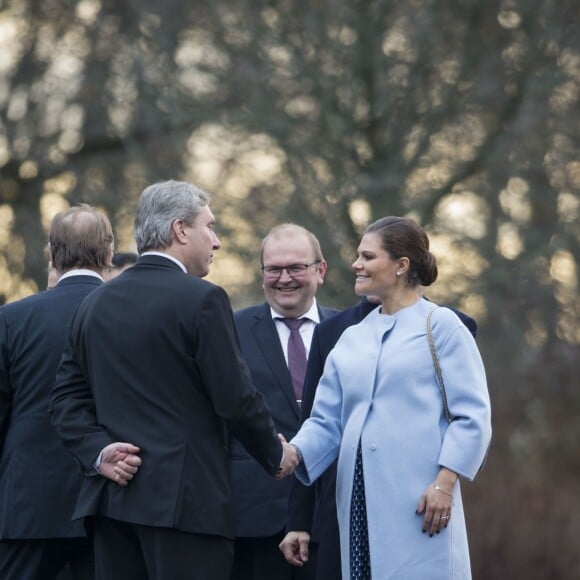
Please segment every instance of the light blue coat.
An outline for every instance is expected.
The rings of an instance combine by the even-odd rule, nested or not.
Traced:
[[[358,442],[362,447],[372,576],[374,580],[462,580],[471,578],[467,537],[459,482],[455,486],[450,525],[432,538],[420,531],[423,517],[415,514],[421,496],[443,465],[470,480],[475,477],[484,459],[491,437],[490,404],[483,364],[473,337],[455,314],[447,308],[437,308],[432,317],[431,326],[444,379],[452,423],[447,422],[426,333],[426,319],[434,304],[422,299],[392,315],[383,315],[378,307],[360,323],[347,329],[329,355],[317,391],[312,414],[291,442],[300,448],[304,460],[295,473],[304,484],[312,484],[338,456],[337,504],[341,541],[343,578],[349,578],[349,519],[353,476]]]

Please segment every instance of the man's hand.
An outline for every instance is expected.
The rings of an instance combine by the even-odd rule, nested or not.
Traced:
[[[283,460],[276,474],[275,478],[279,480],[284,478],[287,476],[292,474],[299,463],[299,457],[295,447],[287,443],[283,435],[279,433],[278,435],[283,447]]]
[[[279,547],[285,558],[288,563],[295,566],[302,567],[308,560],[309,550],[310,534],[305,531],[289,531],[280,544]]]
[[[109,445],[104,448],[101,454],[101,461],[98,468],[100,474],[110,479],[119,485],[126,486],[136,473],[142,463],[140,457],[137,455],[141,449],[129,443],[117,442]]]

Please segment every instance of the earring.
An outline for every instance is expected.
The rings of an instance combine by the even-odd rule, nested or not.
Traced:
[[[396,274],[397,276],[401,276],[402,273],[399,271],[397,271]]]

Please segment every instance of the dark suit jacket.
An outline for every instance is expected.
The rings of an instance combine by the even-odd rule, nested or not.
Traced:
[[[162,256],[142,256],[134,266],[103,286],[83,303],[74,317],[50,403],[53,425],[88,473],[102,448],[114,441],[129,442],[141,447],[142,466],[128,486],[122,487],[98,475],[84,478],[74,517],[100,515],[123,521],[196,533],[233,537],[230,484],[228,474],[227,431],[233,432],[271,475],[276,472],[282,456],[282,448],[262,397],[253,386],[240,352],[229,300],[223,289],[199,278],[185,274],[174,262]]]
[[[263,394],[278,431],[288,440],[296,434],[300,421],[300,409],[297,403],[283,351],[268,304],[264,303],[235,312],[235,322],[241,345],[242,353],[249,367],[254,385]],[[284,530],[287,515],[290,478],[280,481],[274,481],[267,477],[259,467],[256,461],[249,456],[242,445],[235,437],[230,437],[230,470],[234,503],[235,525],[235,535],[243,537],[267,537]],[[336,310],[318,306],[318,310],[321,321],[336,313]]]
[[[338,542],[338,523],[336,513],[336,461],[313,486],[309,487],[303,485],[294,477],[291,484],[287,530],[301,530],[310,532],[312,541],[327,541],[332,538],[336,541],[335,549],[325,550],[325,554],[334,554],[340,561],[340,546]],[[358,323],[378,306],[369,302],[363,298],[358,304],[341,312],[328,320],[320,323],[314,333],[309,356],[304,388],[301,421],[307,420],[311,412],[319,380],[322,375],[326,358],[346,328]],[[477,330],[477,325],[475,320],[462,312],[451,308],[475,337]]]
[[[73,313],[83,299],[102,284],[98,277],[75,275],[60,281],[55,288],[4,306],[0,310],[0,539],[13,539],[83,537],[85,533],[82,521],[71,522],[74,505],[81,481],[71,454],[63,445],[51,426],[48,411],[48,401],[64,346],[68,323]]]

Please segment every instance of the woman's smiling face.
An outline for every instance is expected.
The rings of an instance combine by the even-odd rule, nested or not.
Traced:
[[[352,267],[355,273],[355,293],[360,296],[374,295],[383,298],[399,283],[398,273],[400,265],[400,260],[394,260],[388,252],[381,246],[381,236],[377,233],[368,233],[363,236],[357,251],[357,258]]]

